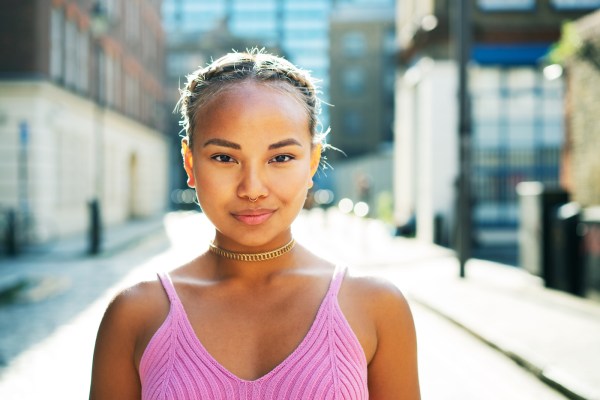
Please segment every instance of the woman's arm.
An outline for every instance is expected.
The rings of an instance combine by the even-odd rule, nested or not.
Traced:
[[[96,341],[93,361],[90,400],[118,400],[141,399],[140,381],[134,359],[135,344],[139,329],[140,308],[136,289],[131,289],[118,295],[108,307],[100,325]]]
[[[368,368],[368,385],[371,400],[384,399],[394,399],[413,400],[420,399],[417,360],[417,349],[415,329],[412,314],[408,304],[401,292],[394,286],[386,284],[377,297],[374,310],[377,335],[377,348]]]

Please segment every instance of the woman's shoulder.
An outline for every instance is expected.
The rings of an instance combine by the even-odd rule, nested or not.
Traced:
[[[396,285],[386,278],[370,275],[355,274],[350,270],[344,279],[344,283],[340,291],[341,296],[347,298],[354,298],[353,302],[355,307],[359,308],[373,319],[375,323],[394,317],[399,320],[412,321],[412,316],[408,302],[402,292]]]
[[[114,320],[118,323],[127,325],[131,328],[144,325],[149,316],[168,309],[169,305],[168,298],[158,278],[141,281],[123,289],[115,295],[106,310],[104,319]]]
[[[373,275],[356,274],[351,269],[346,275],[344,282],[347,290],[354,293],[361,298],[370,299],[369,301],[377,304],[382,303],[403,303],[407,301],[399,288],[389,280],[385,278]]]
[[[159,271],[148,274],[144,273],[138,277],[137,283],[134,283],[121,290],[113,299],[107,310],[113,309],[126,314],[133,313],[145,318],[150,313],[164,314],[169,308],[170,304],[168,290],[158,277],[162,277],[162,281],[172,282],[190,277],[190,270],[199,269],[198,260],[194,260],[168,271]]]

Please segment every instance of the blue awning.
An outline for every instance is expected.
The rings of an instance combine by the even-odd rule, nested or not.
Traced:
[[[480,64],[487,65],[537,65],[548,52],[552,43],[520,43],[518,44],[475,44],[472,48],[472,59]]]

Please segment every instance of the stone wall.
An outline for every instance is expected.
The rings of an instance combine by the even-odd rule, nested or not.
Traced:
[[[583,43],[579,51],[568,63],[567,73],[568,85],[568,95],[567,148],[569,153],[570,165],[566,168],[569,172],[568,186],[571,190],[572,200],[576,201],[585,207],[596,205],[600,205],[600,10],[583,18],[576,23],[576,29]]]

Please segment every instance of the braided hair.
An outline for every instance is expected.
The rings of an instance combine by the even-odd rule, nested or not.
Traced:
[[[321,110],[321,101],[318,96],[320,92],[315,80],[310,75],[308,71],[302,70],[283,58],[272,55],[256,48],[245,52],[237,52],[229,53],[213,62],[206,67],[202,67],[187,76],[187,82],[184,88],[179,90],[181,95],[177,107],[181,114],[181,120],[182,132],[188,141],[188,146],[192,146],[194,132],[198,122],[196,116],[200,108],[225,89],[229,88],[233,84],[245,81],[259,82],[293,95],[304,108],[309,119],[309,129],[314,144],[323,142],[328,130],[323,132],[319,117]]]

